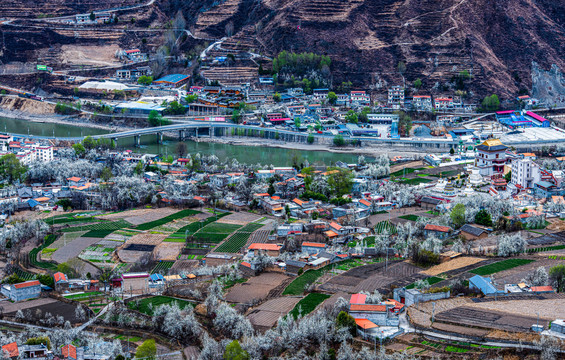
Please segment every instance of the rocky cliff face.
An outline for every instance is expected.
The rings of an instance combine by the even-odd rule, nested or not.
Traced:
[[[382,84],[401,83],[402,79],[396,68],[400,61],[407,63],[405,78],[409,82],[421,77],[427,89],[435,86],[441,90],[458,71],[467,70],[473,75],[473,82],[467,89],[480,95],[490,93],[513,96],[521,89],[531,88],[531,62],[536,61],[541,68],[549,69],[552,64],[565,67],[565,5],[561,2],[546,0],[350,0],[225,0],[218,5],[195,11],[201,2],[184,3],[185,11],[198,14],[193,20],[193,27],[196,33],[210,37],[222,37],[253,26],[258,44],[264,51],[273,55],[282,50],[309,51],[331,55],[333,62],[334,83],[349,80],[359,85],[368,86]]]

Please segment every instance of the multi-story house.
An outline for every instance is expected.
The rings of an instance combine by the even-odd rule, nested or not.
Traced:
[[[481,144],[476,146],[477,154],[476,152],[475,165],[482,176],[491,176],[495,174],[502,174],[507,160],[506,154],[507,146],[503,145],[499,139],[490,139],[485,141]]]
[[[361,105],[369,105],[371,100],[369,95],[364,91],[351,91],[350,95],[350,99],[352,103],[357,103]]]
[[[412,101],[413,106],[416,110],[425,111],[429,111],[433,109],[431,96],[427,95],[416,95],[414,96],[413,97],[413,103]]]
[[[399,109],[403,107],[404,106],[405,96],[405,89],[401,86],[394,86],[388,89],[388,105],[394,109]]]
[[[535,183],[541,181],[541,174],[539,165],[530,159],[527,158],[523,159],[516,159],[512,162],[511,183],[523,189],[528,189],[533,188]]]
[[[434,101],[435,109],[438,110],[446,110],[451,109],[454,107],[454,103],[452,98],[435,98]]]
[[[31,280],[20,283],[14,284],[4,284],[1,289],[1,293],[8,298],[13,301],[20,301],[39,297],[41,290],[41,283],[37,280]]]

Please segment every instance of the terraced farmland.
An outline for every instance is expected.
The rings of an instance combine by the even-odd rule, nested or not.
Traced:
[[[219,223],[215,222],[217,223],[212,223],[204,227],[199,231],[193,235],[194,240],[199,242],[210,243],[219,243],[225,239],[228,235],[237,230],[241,227],[240,225]]]
[[[246,244],[253,232],[261,228],[264,224],[253,223],[249,223],[235,233],[222,244],[213,251],[218,252],[222,252],[235,253],[239,252],[242,247]]]
[[[151,274],[159,273],[164,274],[166,274],[170,268],[174,265],[175,262],[173,261],[161,261],[151,270]]]
[[[167,242],[185,242],[185,237],[193,234],[197,232],[208,225],[216,221],[216,218],[213,216],[208,218],[201,222],[199,221],[193,222],[187,225],[182,227],[168,237],[163,241]],[[220,219],[225,216],[232,214],[227,212],[218,215],[217,218]]]
[[[160,219],[141,224],[136,227],[136,229],[141,230],[149,230],[154,228],[176,220],[195,215],[201,213],[198,211],[189,209],[185,209],[170,215],[164,217]]]
[[[123,228],[131,227],[130,223],[124,220],[117,220],[119,221],[106,222],[102,222],[90,225],[84,226],[71,227],[59,230],[62,232],[68,232],[89,231],[82,237],[104,237],[108,235],[114,231],[119,230]]]

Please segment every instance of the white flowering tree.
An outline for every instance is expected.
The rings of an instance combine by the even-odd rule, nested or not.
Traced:
[[[508,234],[500,235],[497,242],[498,256],[507,257],[512,255],[516,255],[524,252],[526,248],[527,243],[520,233]]]
[[[546,270],[543,266],[540,266],[532,272],[527,275],[525,279],[521,280],[531,286],[544,286],[548,285],[549,281],[549,276]]]

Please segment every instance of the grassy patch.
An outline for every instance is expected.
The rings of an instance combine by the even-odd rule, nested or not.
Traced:
[[[399,216],[399,218],[406,220],[412,221],[416,221],[420,218],[418,216],[413,214],[411,214],[407,215]]]
[[[153,311],[160,305],[176,303],[179,307],[179,308],[183,309],[189,306],[194,306],[194,304],[188,301],[173,298],[166,296],[155,296],[136,301],[131,301],[127,303],[128,308],[141,312],[148,315],[153,315]],[[153,304],[153,310],[150,311],[149,304]]]
[[[310,293],[305,297],[298,302],[297,304],[289,314],[293,316],[296,319],[300,315],[304,316],[312,312],[317,306],[330,297],[331,296],[327,294],[315,293]]]
[[[403,178],[398,181],[400,183],[408,185],[419,185],[419,184],[432,182],[433,180],[425,178],[417,177],[418,178],[409,179]]]
[[[309,270],[305,272],[292,281],[285,289],[282,295],[299,295],[303,294],[305,287],[313,283],[320,277],[330,269],[329,265],[319,269],[313,270]]]
[[[149,230],[158,226],[160,226],[175,220],[190,216],[192,216],[201,213],[198,211],[189,209],[185,209],[160,219],[141,224],[136,227],[136,229],[143,230]]]
[[[88,298],[92,296],[98,295],[102,295],[103,293],[98,291],[95,291],[91,292],[84,292],[86,293],[75,294],[63,295],[66,299],[70,299],[72,300]]]
[[[524,259],[509,259],[501,261],[495,263],[483,266],[470,271],[471,273],[479,275],[484,276],[492,274],[524,265],[534,262],[536,260]]]
[[[426,169],[424,168],[404,168],[406,169],[399,170],[395,172],[390,174],[390,176],[394,176],[396,177],[405,175],[410,174],[416,171],[420,171]]]
[[[469,350],[462,348],[456,347],[451,345],[447,345],[445,349],[446,352],[465,353],[469,351]]]

